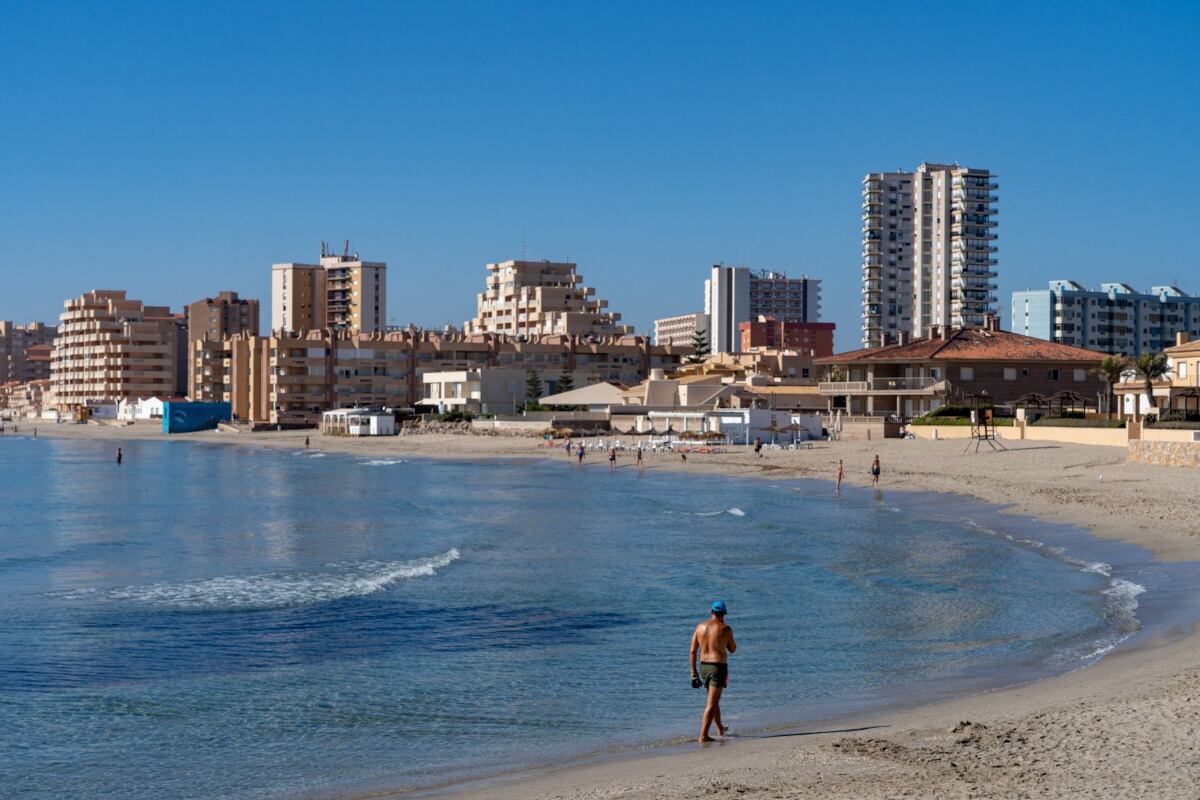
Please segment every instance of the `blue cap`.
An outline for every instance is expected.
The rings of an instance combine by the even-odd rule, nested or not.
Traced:
[[[727,613],[727,608],[725,602],[721,600],[717,600],[712,603],[711,607],[711,611],[714,613],[724,614]]]

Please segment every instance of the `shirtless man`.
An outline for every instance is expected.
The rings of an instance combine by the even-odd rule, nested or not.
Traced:
[[[724,736],[727,730],[721,721],[719,704],[721,695],[727,684],[728,675],[727,654],[737,651],[732,628],[724,623],[727,608],[723,601],[718,600],[711,605],[711,618],[697,625],[692,637],[689,656],[693,687],[698,688],[702,685],[707,689],[707,702],[702,718],[702,728],[699,742],[715,741],[708,735],[711,724],[715,722],[720,735]],[[701,663],[697,671],[697,654]]]

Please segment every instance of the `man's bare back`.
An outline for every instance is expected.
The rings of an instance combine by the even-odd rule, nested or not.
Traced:
[[[732,628],[722,621],[714,617],[698,624],[693,634],[693,643],[699,654],[700,662],[717,663],[727,663],[727,654],[737,648],[734,642]]]

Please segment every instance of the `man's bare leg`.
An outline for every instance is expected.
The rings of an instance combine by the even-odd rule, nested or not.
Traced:
[[[719,718],[719,700],[722,692],[722,688],[714,685],[709,687],[706,707],[702,719],[702,730],[699,742],[709,742],[714,741],[708,734],[712,723],[715,717]],[[719,721],[718,728],[722,730]]]

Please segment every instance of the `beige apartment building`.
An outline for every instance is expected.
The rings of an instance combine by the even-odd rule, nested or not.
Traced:
[[[65,302],[51,362],[51,386],[54,408],[69,412],[84,406],[147,397],[169,397],[181,394],[186,373],[181,371],[180,355],[186,344],[186,324],[166,307],[146,306],[140,301],[127,298],[124,290],[95,290]]]
[[[987,170],[950,165],[923,163],[913,172],[870,173],[863,179],[862,318],[862,345],[871,347],[898,341],[902,332],[910,338],[928,336],[933,327],[980,327],[996,310],[997,253],[995,176]]]
[[[26,325],[17,325],[8,321],[0,321],[0,384],[11,382],[24,382],[49,378],[49,364],[45,356],[45,347],[52,345],[57,331],[56,326],[48,326],[40,322],[33,322]]]
[[[324,242],[319,264],[281,263],[272,266],[272,331],[302,331],[330,328],[368,333],[386,330],[386,263],[364,261],[355,253],[350,253],[348,241],[342,254],[333,254]]]
[[[477,317],[464,323],[464,331],[469,334],[494,333],[516,336],[564,335],[569,336],[620,336],[632,334],[634,328],[619,323],[620,315],[607,310],[608,301],[595,298],[595,289],[582,285],[584,279],[576,272],[577,264],[566,262],[511,260],[487,265],[488,273],[485,291],[477,295]]]
[[[642,380],[652,369],[677,370],[691,348],[652,346],[645,337],[535,337],[524,341],[492,334],[439,334],[424,330],[366,334],[347,331],[323,330],[255,337],[239,333],[222,341],[199,340],[192,354],[198,381],[195,400],[231,402],[233,413],[240,421],[265,424],[310,425],[318,423],[322,411],[347,407],[413,407],[425,397],[423,376],[429,373],[503,370],[525,375],[536,370],[547,394],[553,392],[562,375],[569,371],[577,387],[606,380],[628,385]]]
[[[240,298],[236,292],[221,292],[215,297],[202,299],[187,305],[186,310],[188,338],[187,353],[195,351],[195,342],[204,339],[220,340],[238,333],[259,334],[260,309],[258,300]],[[188,358],[188,396],[194,396],[196,388],[193,359]]]

